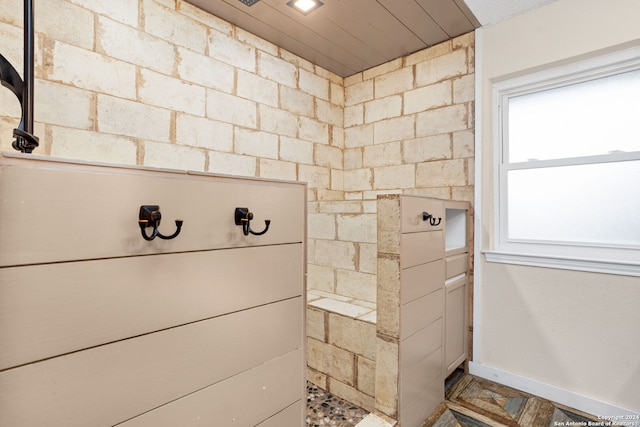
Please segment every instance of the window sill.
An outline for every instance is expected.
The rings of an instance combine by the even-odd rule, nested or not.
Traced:
[[[482,251],[485,256],[486,262],[522,265],[537,267],[561,269],[610,274],[640,277],[640,262],[626,261],[600,260],[565,256],[537,254],[531,253],[521,253],[496,250]]]

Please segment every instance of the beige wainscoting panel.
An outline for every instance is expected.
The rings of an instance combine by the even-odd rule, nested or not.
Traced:
[[[292,299],[170,329],[3,371],[0,375],[0,426],[42,427],[46,425],[72,427],[112,426],[240,373],[281,355],[302,348],[303,313],[301,309],[301,297]]]
[[[429,231],[431,232],[403,233],[401,236],[401,262],[402,268],[407,268],[432,261],[443,257],[443,235],[442,231]]]
[[[302,289],[300,283],[304,267],[301,243],[283,245],[123,258],[3,268],[0,277],[0,363],[0,370],[62,354],[67,353],[260,305],[301,295]],[[287,260],[277,263],[278,269],[273,268],[274,260]]]
[[[83,163],[22,154],[0,154],[0,371],[0,426],[108,427],[118,425],[170,426],[209,425],[275,425],[300,426],[304,425],[306,290],[306,184],[146,168]],[[137,216],[141,205],[159,205],[162,216],[160,232],[168,236],[175,230],[174,218],[185,221],[180,234],[173,240],[143,240]],[[245,236],[233,219],[236,207],[248,208],[254,215],[251,229],[262,232],[266,219],[272,220],[267,234]]]
[[[401,270],[401,304],[405,304],[418,298],[435,291],[441,288],[445,278],[445,261],[441,259]]]
[[[421,426],[423,422],[444,399],[444,379],[440,377],[433,381],[428,385],[422,389],[415,399],[402,408],[400,419],[401,426],[413,426],[417,427]]]
[[[430,199],[421,197],[403,196],[401,199],[401,231],[404,233],[410,233],[424,231],[442,230],[445,224],[444,217],[444,211],[442,201],[437,199]],[[437,225],[431,225],[431,219],[425,220],[423,216],[425,212],[431,215]]]
[[[278,413],[256,426],[257,427],[280,427],[289,426],[296,427],[302,424],[300,422],[301,416],[303,420],[306,413],[306,400],[301,400]]]
[[[426,390],[431,383],[437,379],[442,379],[442,362],[443,356],[442,351],[442,347],[439,348],[427,356],[414,366],[407,370],[401,370],[400,380],[402,384],[401,391],[401,410],[419,397],[423,390]]]
[[[304,234],[305,208],[305,186],[288,183],[169,171],[76,164],[42,160],[8,157],[5,153],[0,159],[0,192],[3,198],[0,211],[3,223],[12,225],[0,228],[0,266],[8,266],[77,260],[272,244],[302,241]],[[184,220],[181,234],[176,239],[144,241],[138,223],[140,205],[159,205],[162,216],[159,232],[169,236],[176,230],[174,219]],[[254,213],[253,230],[263,231],[266,218],[272,221],[268,232],[261,236],[244,236],[241,227],[234,224],[235,207],[247,207]]]
[[[290,367],[298,363],[304,356],[299,349],[189,395],[118,425],[124,427],[176,427],[225,426],[252,427],[273,416],[273,408],[280,408],[280,412],[301,401],[299,390],[304,387],[302,371],[291,372]],[[300,413],[294,413],[297,424],[285,424],[299,427]]]
[[[468,270],[469,257],[467,253],[451,256],[446,258],[446,279],[449,279],[453,277],[467,272]]]
[[[401,307],[400,320],[400,339],[404,339],[415,333],[433,322],[444,315],[445,299],[444,289],[441,289],[437,291],[424,296],[413,301]]]
[[[445,285],[446,300],[445,343],[445,363],[447,376],[450,373],[467,358],[468,346],[467,332],[468,324],[467,318],[468,314],[468,277],[464,275],[458,279],[455,279]]]
[[[400,365],[406,370],[418,364],[420,361],[440,347],[443,340],[443,327],[444,323],[442,317],[438,319],[412,335],[403,340],[400,349]]]

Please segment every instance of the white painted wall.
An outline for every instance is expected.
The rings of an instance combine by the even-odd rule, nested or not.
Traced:
[[[502,21],[508,18],[525,12],[555,0],[519,0],[515,1],[511,0],[464,0],[475,16],[483,26]]]
[[[478,169],[477,178],[476,258],[474,316],[474,359],[471,372],[554,400],[597,415],[618,415],[630,412],[640,412],[640,278],[490,263],[478,252],[492,248],[494,168],[493,135],[492,81],[503,79],[640,44],[640,2],[636,0],[559,0],[527,13],[481,29],[477,34],[477,64],[476,149]]]

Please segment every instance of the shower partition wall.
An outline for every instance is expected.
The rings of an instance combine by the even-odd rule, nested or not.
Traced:
[[[305,412],[305,281],[306,185],[302,183],[239,178],[166,170],[74,163],[22,154],[0,155],[0,343],[0,426],[126,426],[265,425],[303,425]],[[242,226],[236,225],[235,210],[240,207],[251,210],[252,226],[262,230],[265,220],[270,220],[269,230],[261,235],[245,234]],[[179,230],[173,220],[183,221]]]
[[[444,380],[450,373],[467,360],[468,348],[468,306],[470,250],[469,203],[401,195],[378,196],[378,300],[377,307],[376,410],[399,421],[403,427],[419,427],[444,399]]]

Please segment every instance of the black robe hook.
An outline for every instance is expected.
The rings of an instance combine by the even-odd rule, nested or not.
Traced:
[[[175,220],[176,230],[173,234],[166,236],[160,233],[158,229],[160,223],[161,217],[159,206],[155,205],[144,205],[140,207],[139,218],[138,222],[140,227],[142,236],[145,240],[150,241],[158,237],[165,240],[169,240],[177,237],[181,230],[183,222],[182,220]],[[146,230],[144,230],[149,227],[153,228],[151,235],[147,235]]]
[[[422,220],[425,221],[429,220],[430,225],[433,226],[438,226],[441,222],[441,218],[437,218],[437,219],[427,212],[423,212],[422,215]]]
[[[236,225],[241,225],[245,236],[252,234],[257,236],[265,234],[268,230],[271,222],[269,219],[265,220],[266,227],[263,231],[257,232],[251,229],[250,224],[251,220],[253,220],[253,213],[250,212],[248,208],[244,208],[236,207],[234,217]]]

